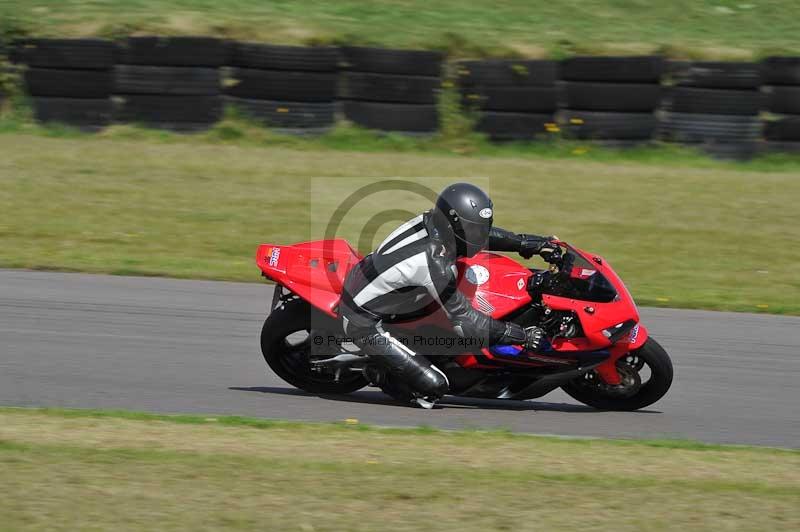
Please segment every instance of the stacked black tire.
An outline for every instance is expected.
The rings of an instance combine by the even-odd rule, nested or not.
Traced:
[[[322,133],[334,125],[338,59],[338,49],[328,47],[306,47],[282,46],[253,43],[235,43],[232,48],[230,63],[231,68],[225,70],[223,83],[226,102],[235,106],[246,115],[272,128],[289,133]]]
[[[560,114],[560,119],[565,136],[572,139],[591,140],[614,146],[634,145],[649,142],[654,138],[657,128],[656,110],[660,102],[663,59],[657,56],[607,57],[579,57],[564,60],[561,67],[561,84],[563,109]]]
[[[556,84],[558,77],[558,62],[543,60],[485,60],[481,61],[465,61],[458,63],[456,71],[462,107],[478,114],[475,129],[495,141],[522,141],[540,138],[548,132],[557,132],[554,115],[558,106]]]
[[[800,153],[800,57],[769,57],[762,62],[762,73],[767,110],[772,115],[764,127],[765,147],[768,152],[789,152]]]
[[[757,153],[761,131],[759,116],[763,100],[760,91],[761,79],[759,66],[755,63],[733,62],[696,62],[673,64],[670,69],[673,85],[668,92],[664,104],[665,112],[661,126],[662,138],[665,140],[699,147],[710,154],[721,158],[746,159]]]
[[[4,77],[6,73],[5,68],[5,59],[4,54],[6,51],[4,45],[0,40],[0,78]],[[6,96],[3,84],[0,82],[0,113],[2,113],[4,109],[4,105],[6,100]]]
[[[207,129],[220,120],[222,113],[219,69],[226,61],[227,45],[218,39],[202,37],[130,37],[118,47],[118,63],[115,67],[115,83],[114,98],[116,106],[116,119],[121,122],[142,124],[151,127],[180,131],[197,131]]]
[[[441,84],[442,53],[431,51],[399,50],[363,47],[342,47],[342,70],[339,93],[343,115],[350,121],[360,126],[372,129],[414,134],[428,134],[439,130],[439,115],[437,106],[438,94]]]
[[[3,80],[7,74],[8,70],[6,65],[8,50],[4,41],[0,38],[0,113],[3,113],[6,96]],[[11,54],[13,57],[13,50],[11,50]]]
[[[27,94],[31,95],[35,118],[44,123],[61,123],[91,131],[100,129],[110,124],[112,119],[112,105],[111,96],[113,84],[114,46],[110,41],[95,39],[29,39],[15,43],[14,56],[15,61],[27,65],[24,75]]]

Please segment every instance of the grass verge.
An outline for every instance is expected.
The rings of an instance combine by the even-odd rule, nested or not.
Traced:
[[[0,34],[32,33],[37,35],[114,37],[133,33],[156,34],[201,34],[284,43],[362,43],[388,46],[438,48],[459,55],[498,55],[555,56],[571,53],[642,53],[661,52],[683,57],[748,58],[764,53],[799,51],[795,21],[800,19],[800,5],[790,0],[763,0],[751,3],[710,0],[675,0],[667,3],[642,0],[564,0],[554,3],[543,0],[507,0],[501,3],[487,0],[441,0],[435,3],[421,0],[339,0],[335,2],[291,0],[276,2],[185,0],[6,0],[0,7]]]
[[[488,176],[497,211],[497,225],[520,231],[554,234],[605,256],[616,267],[640,304],[800,314],[794,265],[800,260],[800,236],[796,230],[796,198],[800,197],[797,163],[766,160],[745,164],[728,164],[656,151],[614,155],[609,152],[569,148],[523,151],[504,146],[469,157],[442,145],[423,151],[401,148],[412,140],[374,137],[364,142],[361,132],[344,129],[320,140],[297,140],[246,132],[226,138],[226,124],[205,135],[188,137],[118,127],[94,137],[65,132],[58,139],[25,124],[3,134],[0,149],[0,267],[66,270],[106,273],[259,281],[252,258],[256,244],[263,242],[288,243],[321,237],[319,207],[329,207],[347,178],[374,179],[400,176],[420,180],[431,176],[454,181]],[[340,234],[356,243],[360,228],[374,210],[355,208]],[[415,212],[429,208],[416,197],[389,198],[393,207]],[[310,184],[321,180],[329,193],[310,197]],[[364,248],[369,248],[391,229],[387,223]],[[349,151],[354,144],[366,151]]]
[[[240,418],[189,416],[172,417],[137,413],[11,409],[0,409],[0,482],[5,494],[0,503],[3,527],[15,530],[40,529],[202,529],[339,530],[428,530],[434,518],[438,529],[451,530],[642,530],[671,530],[707,528],[796,530],[800,524],[800,455],[797,451],[676,443],[564,439],[486,432],[386,429],[356,425],[270,422]]]

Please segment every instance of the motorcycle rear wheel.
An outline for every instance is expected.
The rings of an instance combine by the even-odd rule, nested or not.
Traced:
[[[573,398],[589,406],[602,410],[623,411],[632,411],[647,407],[662,398],[670,388],[673,378],[673,368],[671,360],[665,350],[651,336],[642,347],[631,352],[629,357],[624,357],[618,361],[618,368],[634,378],[639,378],[639,372],[646,363],[650,370],[650,378],[644,383],[631,395],[616,392],[613,387],[604,384],[592,372],[568,383],[561,388]],[[635,365],[625,362],[629,358],[636,361]]]
[[[312,315],[320,312],[301,299],[295,299],[274,310],[265,321],[261,334],[261,345],[262,353],[267,364],[280,378],[295,387],[314,394],[347,394],[358,390],[369,384],[361,373],[344,373],[338,382],[331,373],[320,373],[312,371],[310,363],[312,336]],[[330,330],[325,333],[336,331],[338,325],[334,320],[316,314],[313,321],[316,327],[318,321],[328,324]]]

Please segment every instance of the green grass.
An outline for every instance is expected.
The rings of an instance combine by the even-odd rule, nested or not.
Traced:
[[[0,31],[12,36],[22,31],[38,35],[75,36],[99,35],[113,37],[132,33],[161,34],[204,34],[281,43],[355,43],[444,49],[456,55],[484,55],[556,56],[568,53],[639,53],[662,52],[678,57],[687,56],[746,58],[766,53],[800,51],[795,22],[800,18],[800,4],[791,0],[762,0],[755,2],[724,0],[679,0],[658,3],[648,0],[506,0],[501,2],[486,0],[374,0],[369,2],[353,0],[293,0],[271,1],[233,0],[6,0],[0,4]]]
[[[384,429],[351,424],[254,423],[244,418],[168,416],[87,411],[0,409],[0,486],[5,490],[0,502],[1,528],[11,530],[187,529],[354,530],[428,530],[434,518],[439,530],[671,530],[717,528],[736,530],[796,530],[800,523],[800,455],[797,451],[677,443],[563,439],[492,432]]]
[[[283,140],[263,132],[256,138],[225,140],[222,128],[194,138],[118,127],[96,137],[55,130],[40,131],[28,125],[0,136],[0,266],[5,267],[253,281],[260,281],[252,257],[259,242],[288,243],[321,237],[329,214],[354,183],[400,176],[436,187],[454,180],[487,178],[496,206],[497,224],[514,230],[554,234],[605,256],[618,270],[640,304],[800,314],[795,266],[800,260],[800,236],[796,229],[796,204],[800,191],[797,162],[758,161],[740,166],[656,151],[617,156],[606,152],[500,148],[468,157],[447,150],[444,144],[421,152],[393,137],[364,141],[364,134],[346,129],[319,140]],[[369,202],[352,211],[339,234],[357,244],[365,220],[377,211]],[[401,195],[388,199],[392,208],[416,213],[429,207],[420,197]],[[360,241],[365,252],[390,230],[393,220],[383,224],[372,238]],[[348,151],[351,140],[367,151]]]
[[[95,420],[110,419],[149,422],[166,422],[174,424],[224,426],[265,430],[277,429],[311,433],[334,433],[369,432],[385,435],[413,438],[417,435],[443,434],[462,437],[468,440],[480,438],[515,440],[533,439],[544,442],[569,442],[575,445],[593,446],[597,441],[609,446],[628,447],[645,446],[666,449],[676,449],[696,451],[716,451],[745,450],[769,454],[800,453],[800,450],[735,444],[715,444],[686,439],[617,439],[543,435],[513,432],[503,428],[448,430],[428,426],[406,427],[386,427],[361,423],[358,419],[350,418],[334,422],[309,422],[230,415],[204,414],[162,414],[150,412],[127,410],[44,407],[33,408],[0,406],[0,416],[39,416],[51,418]]]

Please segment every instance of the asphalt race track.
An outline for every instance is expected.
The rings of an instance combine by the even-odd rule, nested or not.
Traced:
[[[0,405],[127,409],[148,411],[229,414],[301,420],[333,421],[354,418],[366,423],[394,426],[428,425],[445,428],[502,428],[535,433],[592,436],[667,438],[686,438],[715,442],[800,447],[800,318],[763,315],[653,309],[642,309],[643,322],[673,357],[677,379],[668,395],[646,411],[631,413],[599,412],[577,404],[560,391],[535,401],[522,402],[449,399],[431,412],[396,405],[379,391],[370,388],[349,396],[319,398],[291,388],[269,371],[261,357],[258,340],[272,291],[269,285],[0,270]]]

